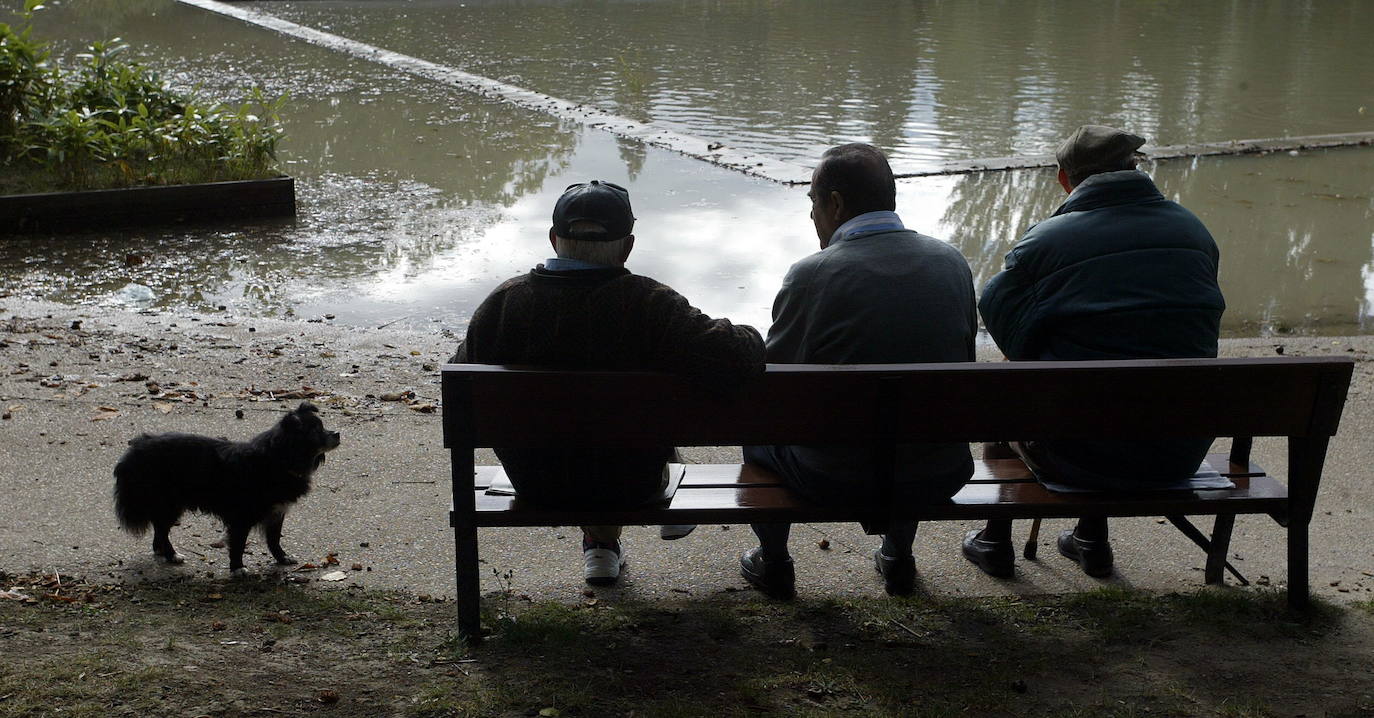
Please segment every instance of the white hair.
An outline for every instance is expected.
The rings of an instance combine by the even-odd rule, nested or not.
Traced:
[[[559,258],[576,259],[591,263],[612,266],[622,266],[624,262],[624,255],[629,236],[620,239],[603,241],[579,240],[556,236],[554,249]],[[576,221],[571,228],[578,229]]]

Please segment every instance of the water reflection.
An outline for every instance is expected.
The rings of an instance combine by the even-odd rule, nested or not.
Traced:
[[[808,164],[825,146],[845,141],[872,141],[890,152],[899,171],[925,170],[947,160],[1043,152],[1086,120],[1127,125],[1159,144],[1374,130],[1374,80],[1353,68],[1374,67],[1374,47],[1366,30],[1374,24],[1374,3],[1352,0],[1300,3],[1283,0],[1224,0],[1188,3],[1099,2],[1095,0],[954,1],[720,0],[708,3],[457,0],[274,2],[254,7],[321,29],[643,120],[652,120],[705,139]]]
[[[34,237],[0,241],[0,293],[76,302],[113,302],[131,281],[152,288],[154,306],[300,316],[337,315],[339,321],[373,326],[391,321],[459,329],[490,288],[548,256],[546,237],[553,200],[571,182],[597,177],[629,186],[639,220],[632,268],[678,288],[703,310],[764,328],[781,278],[793,261],[817,249],[804,191],[729,173],[670,153],[495,103],[166,0],[61,0],[40,17],[67,46],[120,34],[178,82],[228,100],[248,82],[290,94],[283,157],[298,182],[300,213],[296,222],[95,233],[56,240]],[[610,7],[625,13],[630,30],[671,15],[684,28],[680,35],[653,28],[621,57],[599,60],[588,88],[623,114],[652,119],[676,103],[698,121],[811,164],[824,144],[864,134],[910,157],[1008,153],[1059,138],[1055,123],[1096,110],[1103,97],[1124,98],[1112,112],[1130,112],[1158,132],[1256,134],[1252,121],[1287,123],[1302,133],[1352,128],[1290,110],[1306,100],[1319,107],[1362,90],[1359,78],[1278,84],[1276,114],[1225,111],[1201,70],[1181,72],[1178,87],[1165,74],[1222,52],[1213,47],[1190,49],[1189,61],[1102,59],[1102,66],[1119,70],[1108,82],[1080,62],[1061,66],[1020,49],[1021,62],[1003,76],[987,76],[1010,49],[976,53],[989,21],[965,3],[901,4],[886,18],[905,33],[878,26],[859,52],[843,39],[820,39],[813,15],[831,4],[723,2],[699,5],[645,2],[600,4],[480,3],[272,3],[266,9],[315,14],[336,32],[353,31],[373,9],[394,15],[395,39],[471,54],[494,42],[481,64],[512,83],[592,67],[581,61],[562,62],[537,43],[552,32],[532,20],[574,28],[573,40]],[[1221,244],[1227,333],[1374,330],[1374,150],[1163,162],[1151,169],[1163,190],[1203,217]],[[970,259],[979,287],[1001,267],[1002,257],[1029,224],[1050,214],[1064,197],[1047,169],[906,180],[900,184],[899,211],[909,226],[952,242]],[[1216,31],[1236,63],[1269,62],[1232,37],[1307,12],[1320,25],[1334,7],[1353,21],[1367,11],[1334,1],[1314,16],[1303,6],[1248,3],[1256,12]],[[982,8],[1044,46],[1049,58],[1066,57],[1055,34],[1064,10],[1044,8],[1044,17],[1011,3]],[[517,44],[498,26],[492,38],[472,38],[473,28],[449,28],[449,15],[473,21],[500,16],[537,34]],[[1283,47],[1272,52],[1310,69],[1336,57],[1337,49]],[[1149,5],[1108,6],[1130,26],[1159,13]],[[501,76],[502,63],[526,63],[539,71],[527,77]],[[1227,17],[1220,2],[1197,11],[1220,23]],[[707,96],[685,79],[712,77]],[[1112,29],[1109,37],[1132,48],[1137,41]],[[875,11],[866,4],[854,11],[858,22]],[[608,43],[629,29],[610,27]],[[822,51],[835,57],[809,66]]]

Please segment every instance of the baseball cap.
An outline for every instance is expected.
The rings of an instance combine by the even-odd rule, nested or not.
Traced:
[[[569,239],[589,241],[610,241],[622,239],[632,233],[634,221],[627,190],[617,184],[593,180],[586,183],[579,183],[568,186],[556,203],[553,212],[553,228],[556,235]],[[572,231],[571,226],[580,221],[597,223],[602,229]]]
[[[1098,125],[1082,125],[1061,144],[1056,151],[1057,164],[1071,176],[1084,176],[1100,171],[1118,170],[1145,142],[1144,138],[1115,128]]]

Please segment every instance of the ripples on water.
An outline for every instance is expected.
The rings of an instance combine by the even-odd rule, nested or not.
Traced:
[[[1374,129],[1374,44],[1367,39],[1374,3],[1215,2],[1190,4],[1067,2],[636,2],[632,3],[313,1],[256,3],[256,8],[363,41],[809,166],[832,143],[862,138],[886,147],[899,171],[929,168],[954,159],[1044,152],[1081,121],[1127,124],[1157,144]],[[282,160],[298,181],[300,215],[295,223],[94,233],[65,239],[29,238],[0,242],[0,291],[71,301],[109,301],[132,282],[153,290],[152,306],[311,316],[329,313],[351,323],[460,324],[492,286],[545,257],[549,209],[567,183],[596,176],[630,186],[640,221],[633,268],[678,288],[704,310],[766,327],[773,295],[790,262],[816,249],[803,190],[750,179],[534,113],[518,110],[165,0],[56,0],[42,19],[68,54],[82,40],[121,35],[179,84],[230,100],[248,82],[291,95]],[[1374,157],[1368,149],[1162,163],[1153,169],[1164,191],[1202,216],[1221,244],[1227,332],[1374,331]],[[981,285],[1027,225],[1047,215],[1064,197],[1046,170],[1031,170],[902,181],[898,208],[910,226],[952,241],[968,257]]]
[[[256,7],[312,26],[491,77],[517,77],[530,88],[753,151],[808,164],[824,147],[844,141],[872,141],[889,152],[899,172],[929,169],[947,160],[1044,152],[1085,119],[1130,126],[1160,145],[1247,138],[1370,130],[1372,122],[1357,109],[1371,104],[1374,4],[1355,0],[1309,3],[1240,0],[1192,3],[1105,3],[1094,0],[1026,0],[1015,2],[771,2],[740,0],[703,3],[629,2],[582,4],[555,2],[380,2],[270,2]]]

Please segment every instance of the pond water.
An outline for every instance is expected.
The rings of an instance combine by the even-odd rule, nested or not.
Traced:
[[[889,152],[898,171],[925,171],[957,159],[1044,153],[1080,122],[1129,126],[1157,145],[1374,130],[1374,3],[1360,2],[898,2],[756,1],[482,2],[237,2],[314,28],[808,168],[831,143],[871,140]],[[564,185],[596,176],[629,186],[639,221],[631,268],[675,286],[704,311],[766,328],[773,294],[790,263],[816,249],[804,189],[746,176],[551,116],[484,98],[170,0],[58,0],[40,13],[38,28],[67,57],[84,41],[120,35],[176,84],[232,100],[250,83],[288,95],[283,169],[298,179],[300,215],[293,221],[0,240],[0,292],[68,301],[319,317],[361,325],[404,324],[460,329],[489,289],[546,257],[549,213]],[[1161,161],[1149,167],[1165,193],[1200,214],[1220,243],[1228,334],[1374,332],[1374,148]],[[1050,213],[1064,197],[1048,168],[909,179],[899,182],[899,211],[909,226],[953,242],[969,259],[981,286],[1025,227]]]

